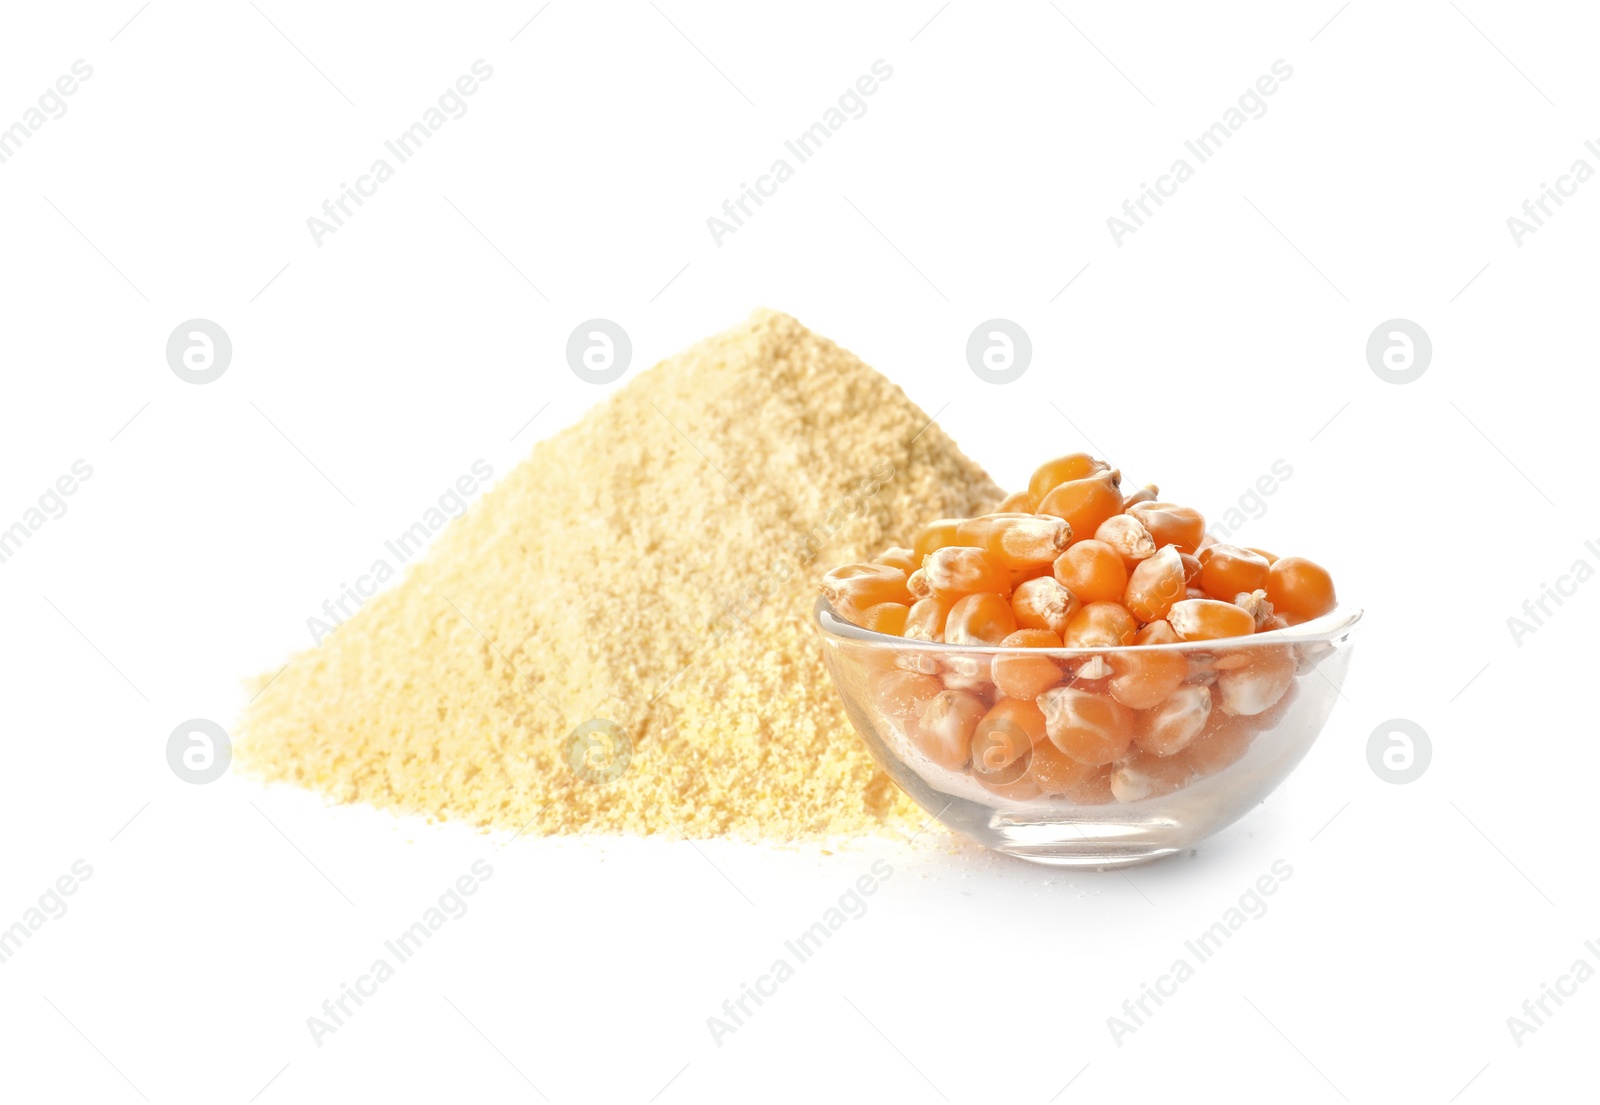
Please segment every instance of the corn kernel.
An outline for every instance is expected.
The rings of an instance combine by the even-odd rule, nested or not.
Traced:
[[[1080,763],[1088,765],[1110,764],[1126,753],[1133,737],[1132,714],[1114,699],[1072,687],[1057,687],[1039,696],[1037,703],[1044,717],[1048,737],[1060,751]]]

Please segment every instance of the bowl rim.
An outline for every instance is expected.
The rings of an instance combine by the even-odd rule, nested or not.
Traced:
[[[1019,646],[973,645],[915,640],[881,633],[856,626],[839,615],[825,596],[819,596],[814,604],[813,621],[823,637],[841,638],[879,648],[973,655],[1022,654],[1068,658],[1085,658],[1104,655],[1176,652],[1211,652],[1232,648],[1331,642],[1349,636],[1361,621],[1364,611],[1341,604],[1328,613],[1294,626],[1246,636],[1146,645],[1132,645],[1086,648],[1032,648]]]

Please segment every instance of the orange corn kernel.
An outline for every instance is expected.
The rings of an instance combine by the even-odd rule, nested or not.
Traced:
[[[1158,707],[1139,717],[1140,729],[1133,743],[1142,751],[1159,756],[1171,756],[1186,749],[1201,732],[1211,713],[1213,700],[1210,690],[1204,686],[1191,685],[1178,688]]]
[[[1060,484],[1040,500],[1039,513],[1063,518],[1069,523],[1074,534],[1084,536],[1094,534],[1104,521],[1122,511],[1122,497],[1112,472],[1103,472],[1097,475]]]
[[[1234,604],[1250,613],[1255,620],[1257,633],[1265,631],[1274,620],[1274,610],[1268,598],[1265,590],[1259,589],[1249,593],[1240,593],[1233,598]]]
[[[1006,496],[994,510],[998,513],[1015,512],[1034,513],[1036,503],[1031,493],[1025,490]]]
[[[1027,569],[1050,566],[1072,541],[1073,531],[1068,523],[1053,516],[1028,513],[995,513],[964,521],[957,529],[961,544],[983,548],[990,556],[1008,569]]]
[[[987,656],[957,655],[942,658],[939,662],[942,684],[946,689],[970,692],[988,701],[994,697],[991,658]]]
[[[919,567],[908,577],[907,584],[908,593],[913,600],[918,600],[934,595],[925,571]]]
[[[925,558],[921,569],[933,594],[946,599],[982,592],[1009,595],[1011,585],[1009,571],[993,557],[980,548],[955,545],[937,549]]]
[[[1165,619],[1173,604],[1186,597],[1187,588],[1185,583],[1182,556],[1174,545],[1167,545],[1150,557],[1140,562],[1130,574],[1122,597],[1125,605],[1141,621],[1154,622]]]
[[[920,564],[927,555],[938,549],[957,543],[957,531],[962,519],[945,518],[936,520],[924,526],[915,538],[913,551],[916,561]]]
[[[1103,690],[1103,684],[1092,687],[1082,686],[1091,683],[1098,684],[1112,675],[1112,667],[1103,656],[1095,655],[1078,662],[1076,668],[1069,667],[1070,678],[1067,684],[1081,686],[1099,693]]]
[[[1184,577],[1186,585],[1198,585],[1201,569],[1200,561],[1196,555],[1180,551],[1180,559],[1183,565]]]
[[[903,636],[907,624],[910,607],[905,604],[893,602],[884,602],[868,607],[864,612],[862,627],[880,633],[896,636]]]
[[[967,645],[996,645],[1016,629],[1015,618],[1008,600],[996,593],[977,593],[966,595],[951,605],[945,624],[944,637],[945,642]]]
[[[1028,492],[1037,507],[1053,489],[1063,483],[1083,479],[1109,470],[1109,465],[1085,453],[1073,453],[1046,462],[1038,467],[1030,478]]]
[[[1011,699],[1032,701],[1041,693],[1060,681],[1062,673],[1061,665],[1049,656],[1020,653],[995,656],[992,665],[992,678],[995,686],[1001,694]],[[1019,629],[1003,639],[1000,643],[1003,647],[1025,649],[1062,648],[1061,638],[1048,629]]]
[[[1159,488],[1153,484],[1148,484],[1125,496],[1123,502],[1123,511],[1127,512],[1130,507],[1139,503],[1157,501],[1159,494]]]
[[[821,591],[839,614],[856,625],[863,625],[864,609],[882,602],[896,602],[909,603],[911,597],[907,587],[907,576],[900,568],[879,564],[848,564],[827,572],[821,582]]]
[[[1004,512],[996,510],[958,521],[956,532],[959,544],[974,547],[984,547],[983,539],[999,522],[1035,516],[1030,512]]]
[[[1214,683],[1218,672],[1215,655],[1209,652],[1185,651],[1185,657],[1189,668],[1188,683],[1210,685]]]
[[[1203,599],[1186,599],[1175,603],[1169,611],[1167,620],[1182,641],[1207,640],[1250,635],[1255,632],[1255,621],[1250,613],[1231,603],[1207,598]]]
[[[1176,643],[1181,640],[1166,620],[1155,620],[1141,628],[1132,642],[1136,645],[1159,645]]]
[[[1081,805],[1103,805],[1113,800],[1110,785],[1111,768],[1105,765],[1095,766],[1082,764],[1061,752],[1048,739],[1035,745],[1026,778],[1031,779],[1045,796],[1062,799]]]
[[[1012,782],[1003,783],[994,781],[991,777],[974,772],[972,778],[986,790],[1010,802],[1028,801],[1040,797],[1039,785],[1026,773]]]
[[[1260,556],[1268,562],[1269,566],[1281,558],[1277,555],[1262,549],[1248,546],[1246,550]]]
[[[990,710],[980,725],[1001,726],[1012,726],[1021,730],[1032,744],[1038,744],[1048,739],[1044,715],[1036,702],[1001,697]]]
[[[1278,559],[1271,565],[1266,587],[1270,601],[1277,612],[1306,619],[1318,617],[1334,609],[1337,603],[1333,581],[1326,569],[1305,558],[1292,556]]]
[[[1065,634],[1069,621],[1081,606],[1080,600],[1052,576],[1042,576],[1017,585],[1012,596],[1014,618],[1019,629],[1037,629],[1048,630],[1059,637]]]
[[[1104,601],[1121,602],[1127,585],[1127,572],[1122,558],[1112,546],[1098,540],[1090,539],[1077,542],[1055,559],[1053,572],[1055,579],[1070,590],[1084,604]]]
[[[1106,805],[1115,801],[1115,796],[1111,786],[1112,765],[1106,765],[1098,769],[1097,773],[1084,781],[1083,785],[1061,796],[1077,805]]]
[[[1094,533],[1094,541],[1103,541],[1122,555],[1123,560],[1140,560],[1155,555],[1155,539],[1139,520],[1126,511],[1114,515],[1101,523]]]
[[[1047,735],[1056,748],[1078,762],[1089,765],[1110,764],[1126,753],[1134,735],[1132,714],[1112,698],[1070,687],[1056,687],[1040,695],[1037,702],[1044,716]]]
[[[1289,689],[1296,672],[1296,664],[1291,650],[1286,647],[1237,650],[1249,654],[1249,663],[1220,671],[1216,680],[1217,704],[1223,712],[1238,716],[1252,716],[1261,714],[1275,705]]]
[[[1283,720],[1297,699],[1299,688],[1299,681],[1293,681],[1276,703],[1262,713],[1247,717],[1255,733],[1266,733],[1277,727]]]
[[[942,641],[950,604],[935,597],[930,596],[918,600],[910,606],[902,635],[908,639],[930,642]]]
[[[901,649],[894,652],[892,666],[901,670],[926,675],[937,678],[941,670],[937,658],[928,652],[915,649]]]
[[[896,546],[887,548],[874,559],[875,563],[896,567],[905,572],[908,577],[920,566],[920,559],[912,549]]]
[[[961,691],[943,690],[927,701],[917,724],[908,734],[918,749],[938,766],[951,770],[963,770],[970,757],[973,730],[989,708],[980,697]]]
[[[1184,751],[1174,758],[1186,764],[1201,776],[1214,775],[1243,758],[1248,751],[1257,731],[1250,719],[1238,717],[1213,708],[1208,719],[1198,734]]]
[[[1115,602],[1094,602],[1082,607],[1069,622],[1063,641],[1067,648],[1115,648],[1132,643],[1139,629],[1137,621],[1127,609]]]
[[[1205,534],[1205,522],[1203,516],[1192,508],[1164,502],[1135,503],[1127,511],[1140,521],[1150,533],[1158,547],[1169,544],[1177,545],[1181,552],[1193,554],[1197,552]]]
[[[1145,526],[1130,514],[1122,513],[1113,516],[1101,524],[1094,533],[1093,538],[1110,546],[1122,557],[1130,571],[1134,564],[1153,556],[1157,550],[1156,544]]]
[[[1135,710],[1146,710],[1160,705],[1183,684],[1188,675],[1188,663],[1180,651],[1151,652],[1116,652],[1106,658],[1113,674],[1107,689],[1121,703]],[[1142,631],[1135,639],[1134,644],[1160,644],[1168,642],[1157,640],[1139,640],[1146,634]],[[1161,626],[1175,640],[1175,635],[1166,622],[1153,622],[1151,626]]]
[[[885,672],[874,685],[874,700],[879,713],[892,721],[906,722],[920,717],[928,702],[944,689],[938,680],[928,675],[896,669]]]
[[[1270,567],[1265,559],[1240,547],[1227,544],[1214,544],[1199,555],[1201,567],[1200,586],[1214,597],[1230,601],[1240,593],[1249,593],[1266,586]]]
[[[1029,766],[1036,733],[1044,733],[1044,718],[1035,704],[1003,698],[986,712],[974,729],[971,746],[971,769],[974,776],[998,784],[1012,783],[1022,778]]]
[[[1129,803],[1170,794],[1188,785],[1194,777],[1194,769],[1181,757],[1162,757],[1136,749],[1132,754],[1117,763],[1113,769],[1109,785],[1118,802]]]
[[[1028,581],[1043,577],[1051,577],[1054,565],[1043,565],[1045,566],[1026,569],[1013,569],[1008,572],[1013,594],[1017,587]]]
[[[1214,653],[1209,654],[1211,670],[1217,672],[1243,667],[1252,662],[1255,650],[1244,648],[1223,648]]]

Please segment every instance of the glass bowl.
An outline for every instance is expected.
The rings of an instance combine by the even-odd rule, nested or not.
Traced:
[[[1188,848],[1237,820],[1274,790],[1303,758],[1327,721],[1348,670],[1352,637],[1362,612],[1343,607],[1294,627],[1244,637],[1106,649],[977,647],[910,640],[866,630],[839,617],[824,597],[814,608],[826,663],[851,720],[876,760],[898,785],[940,822],[995,851],[1054,866],[1105,868],[1143,863]],[[1047,684],[1052,676],[1037,658],[1049,658],[1060,677],[1032,701],[1004,696],[994,685],[996,661],[1007,686]]]

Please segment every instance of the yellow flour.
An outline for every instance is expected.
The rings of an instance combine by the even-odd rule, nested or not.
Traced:
[[[372,599],[316,649],[297,655],[246,710],[239,728],[241,760],[259,775],[312,787],[337,798],[541,834],[589,832],[670,833],[776,840],[824,838],[922,818],[868,757],[835,696],[809,621],[818,576],[826,569],[904,543],[921,520],[990,510],[1003,494],[901,390],[850,354],[783,314],[758,310],[743,323],[643,372],[569,428],[546,441],[441,535],[400,584]],[[632,744],[627,768],[611,779],[603,753],[575,771],[567,752],[572,730],[593,718],[616,722]]]

